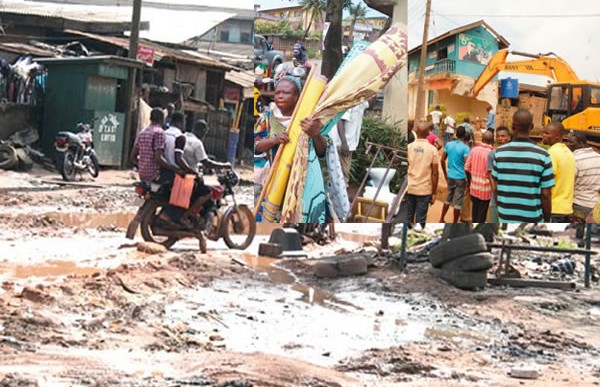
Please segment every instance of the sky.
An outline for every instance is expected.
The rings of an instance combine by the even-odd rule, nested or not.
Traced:
[[[503,36],[510,43],[509,50],[531,53],[544,53],[553,52],[570,64],[580,79],[596,82],[600,82],[600,0],[504,0],[500,1],[464,0],[432,0],[432,14],[429,32],[431,38],[463,25],[483,19],[499,34]],[[426,0],[409,0],[409,47],[413,48],[421,44],[425,17]],[[501,73],[500,78],[504,75],[518,78],[523,82],[543,85],[548,78],[533,76],[522,76],[517,74]],[[526,58],[509,55],[508,60],[518,60]]]

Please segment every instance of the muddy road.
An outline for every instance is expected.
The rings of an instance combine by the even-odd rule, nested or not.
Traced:
[[[179,241],[170,251],[152,255],[138,251],[134,242],[124,238],[124,229],[139,203],[131,187],[130,172],[104,173],[93,188],[63,187],[47,183],[54,177],[38,171],[22,175],[0,172],[0,386],[496,386],[591,386],[600,384],[600,334],[600,294],[597,283],[585,290],[579,277],[577,291],[490,287],[478,292],[460,291],[431,276],[428,262],[413,262],[403,266],[388,258],[373,257],[367,276],[327,279],[315,278],[312,267],[321,257],[361,250],[375,256],[379,230],[377,226],[346,225],[339,239],[326,246],[305,246],[310,259],[274,260],[256,256],[258,243],[267,240],[269,230],[262,226],[253,245],[245,252],[228,250],[222,242],[208,242],[208,254],[200,254],[194,241]],[[509,377],[508,370],[520,365],[539,368],[539,378],[525,381]],[[239,196],[242,203],[252,201],[251,186],[243,186]]]

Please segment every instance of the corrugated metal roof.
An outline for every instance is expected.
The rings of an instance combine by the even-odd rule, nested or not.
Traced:
[[[217,61],[208,57],[202,56],[193,56],[182,51],[166,47],[156,43],[143,40],[139,42],[141,44],[155,49],[155,60],[161,61],[164,58],[171,58],[179,61],[191,63],[209,67],[218,68],[224,70],[231,70],[235,67]],[[112,37],[79,31],[71,30],[65,30],[65,32],[75,35],[86,37],[95,40],[111,44],[127,50],[129,49],[129,39],[122,37]]]
[[[0,43],[0,51],[9,52],[22,55],[31,55],[37,57],[52,57],[58,54],[53,51],[44,49],[27,44],[21,43]]]
[[[204,34],[222,22],[238,15],[251,20],[253,12],[245,9],[236,10],[231,8],[219,7],[193,7],[186,5],[187,0],[179,0],[184,2],[183,6],[179,4],[163,4],[155,3],[157,7],[152,7],[151,3],[142,6],[141,21],[149,24],[149,28],[140,32],[140,37],[155,41],[170,43],[181,43],[185,41]],[[6,13],[60,18],[84,22],[131,22],[132,7],[128,6],[77,4],[71,4],[18,0],[1,0],[0,5],[0,14]]]
[[[253,89],[255,78],[253,72],[245,71],[232,71],[225,74],[225,80],[229,81],[245,88],[249,87]]]

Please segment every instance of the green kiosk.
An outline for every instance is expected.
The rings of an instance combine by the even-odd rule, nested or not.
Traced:
[[[93,123],[93,138],[100,165],[122,168],[126,166],[130,149],[124,148],[132,146],[132,139],[135,135],[135,129],[130,126],[126,128],[125,113],[128,107],[127,80],[131,69],[144,68],[144,63],[126,58],[114,56],[94,56],[92,57],[60,58],[37,59],[37,62],[46,67],[48,74],[47,88],[45,96],[43,126],[40,145],[47,151],[52,150],[55,136],[59,131],[76,131],[77,123]]]

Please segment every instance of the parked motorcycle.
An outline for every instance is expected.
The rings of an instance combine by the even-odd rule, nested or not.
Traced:
[[[208,239],[216,241],[222,238],[227,246],[232,249],[244,250],[251,244],[256,232],[256,226],[252,212],[246,205],[237,204],[233,188],[239,184],[239,177],[233,170],[226,170],[217,170],[218,185],[210,186],[211,196],[209,204],[197,215],[192,220],[194,230],[167,229],[164,223],[160,222],[159,217],[169,201],[169,187],[164,186],[154,187],[141,183],[135,183],[136,193],[145,200],[128,226],[126,237],[133,240],[138,227],[144,240],[161,244],[168,248],[182,238],[198,238],[201,252],[206,253],[206,242],[202,230]],[[231,196],[232,204],[228,204],[226,197]]]
[[[65,181],[73,181],[77,173],[81,173],[86,171],[94,178],[98,177],[99,173],[99,164],[97,156],[94,149],[93,140],[93,135],[92,123],[79,123],[77,126],[77,133],[66,131],[59,132],[55,138],[54,146],[59,153],[57,160],[57,168]]]

